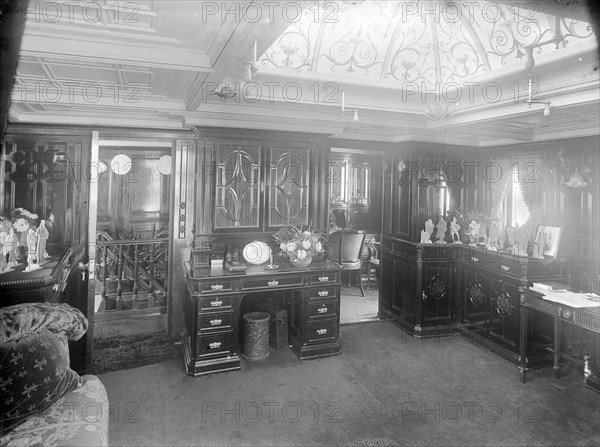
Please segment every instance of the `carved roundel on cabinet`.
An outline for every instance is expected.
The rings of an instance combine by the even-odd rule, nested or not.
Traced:
[[[510,315],[511,311],[510,296],[505,289],[501,289],[496,292],[496,310],[501,317],[505,317]]]
[[[482,288],[481,284],[477,281],[473,281],[470,286],[467,290],[468,295],[471,302],[475,305],[482,303],[483,299],[483,295]]]
[[[430,288],[430,293],[432,297],[438,300],[442,299],[445,295],[446,285],[445,278],[438,274],[431,279]]]

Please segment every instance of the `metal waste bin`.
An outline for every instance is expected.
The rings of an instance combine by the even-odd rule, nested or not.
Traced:
[[[242,356],[249,360],[261,360],[265,358],[269,355],[269,337],[270,315],[264,312],[251,312],[243,315],[244,335],[242,350]]]

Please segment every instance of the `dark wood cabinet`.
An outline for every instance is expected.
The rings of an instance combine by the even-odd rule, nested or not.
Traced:
[[[304,226],[311,223],[312,213],[310,208],[312,147],[291,143],[256,141],[242,142],[216,140],[212,148],[214,152],[211,156],[214,160],[214,193],[212,214],[213,218],[212,232],[247,232],[274,231],[285,225]]]
[[[383,242],[380,314],[392,319],[411,334],[418,337],[427,337],[447,334],[453,330],[456,299],[456,258],[455,247],[449,246],[418,244],[388,237]]]
[[[558,281],[562,278],[561,268],[556,262],[490,251],[480,248],[463,245],[460,249],[460,261],[458,265],[459,276],[460,304],[461,310],[457,318],[458,325],[465,337],[476,343],[492,349],[514,363],[518,363],[520,305],[518,287],[526,287],[533,282]],[[546,335],[542,322],[538,327],[539,331],[537,337],[543,339]]]

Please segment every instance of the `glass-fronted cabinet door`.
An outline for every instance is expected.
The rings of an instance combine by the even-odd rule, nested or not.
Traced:
[[[267,227],[271,229],[289,225],[300,226],[309,225],[309,191],[310,155],[310,150],[303,148],[284,148],[272,147],[269,151],[269,157],[267,177],[268,192],[267,221]]]
[[[215,155],[216,179],[214,216],[213,229],[218,230],[259,230],[261,226],[261,191],[262,183],[261,170],[262,162],[260,145],[221,144],[217,146]]]

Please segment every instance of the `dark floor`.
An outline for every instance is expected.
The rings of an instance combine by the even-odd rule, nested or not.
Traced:
[[[185,375],[182,359],[101,375],[110,399],[110,446],[189,445],[320,445],[386,446],[391,445],[557,445],[600,445],[600,395],[585,388],[580,373],[567,369],[559,381],[553,378],[551,368],[532,372],[526,385],[520,384],[517,368],[496,355],[457,338],[419,340],[408,336],[390,323],[382,321],[341,327],[343,353],[339,356],[300,362],[290,351],[274,352],[262,362],[244,362],[240,371],[193,378]]]

